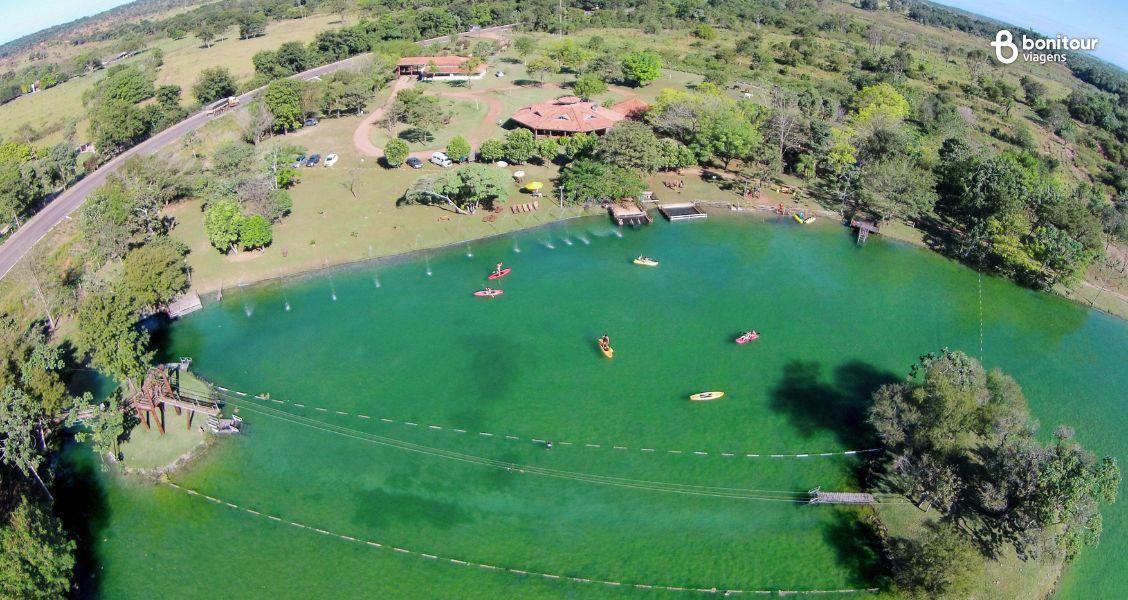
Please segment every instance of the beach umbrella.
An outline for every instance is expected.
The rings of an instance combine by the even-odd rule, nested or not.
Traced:
[[[544,186],[543,182],[535,181],[528,184],[526,188],[532,191],[535,191],[540,189]]]

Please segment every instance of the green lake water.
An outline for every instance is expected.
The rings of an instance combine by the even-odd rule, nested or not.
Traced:
[[[95,506],[89,558],[99,566],[84,584],[88,593],[113,598],[242,596],[257,597],[566,597],[669,596],[655,592],[487,570],[448,559],[586,579],[697,588],[810,590],[865,587],[873,583],[873,547],[859,537],[855,510],[789,502],[810,488],[856,490],[866,470],[863,458],[830,454],[873,447],[862,419],[869,394],[878,385],[901,378],[919,355],[949,345],[1016,376],[1046,432],[1066,422],[1094,452],[1125,457],[1128,327],[1116,319],[976,273],[928,252],[874,238],[862,249],[840,227],[714,215],[709,221],[617,231],[603,219],[587,219],[423,255],[236,290],[173,326],[163,341],[164,355],[192,357],[195,373],[248,396],[229,396],[247,423],[247,434],[222,441],[196,466],[171,477],[176,484],[262,515],[196,497],[171,487],[123,483],[92,472],[82,493]],[[1124,597],[1128,510],[1123,502],[1106,511],[1104,539],[1067,573],[1060,597]],[[496,285],[506,293],[495,300],[471,297],[499,259],[514,271]],[[723,389],[725,399],[703,404],[687,402],[688,393]],[[742,347],[731,340],[749,327],[761,331],[762,339]],[[611,334],[615,359],[600,357],[594,339]],[[639,253],[660,259],[658,269],[630,264]],[[367,545],[364,540],[434,555],[435,559]]]

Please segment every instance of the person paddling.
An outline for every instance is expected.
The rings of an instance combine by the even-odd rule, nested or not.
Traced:
[[[500,277],[502,273],[503,267],[503,262],[499,262],[496,266],[495,273],[496,276]]]
[[[608,335],[604,334],[599,341],[600,345],[605,348],[610,348],[610,340]]]

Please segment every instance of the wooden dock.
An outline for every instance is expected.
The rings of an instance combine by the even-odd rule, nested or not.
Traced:
[[[657,206],[660,212],[670,222],[689,220],[705,219],[709,216],[695,204],[697,203],[687,202],[683,203],[666,204]]]
[[[809,491],[809,504],[875,504],[876,501],[873,495],[869,493],[851,492],[830,492],[822,491],[819,487]]]
[[[194,312],[202,308],[202,302],[198,295],[191,291],[180,296],[171,303],[168,308],[168,313],[169,317],[174,319]]]
[[[850,224],[851,227],[857,229],[857,244],[860,245],[864,244],[870,233],[879,233],[879,225],[871,221],[856,219],[851,219]]]
[[[613,203],[608,208],[610,216],[615,223],[620,226],[632,226],[647,225],[653,222],[653,218],[648,213],[633,202],[628,203]]]

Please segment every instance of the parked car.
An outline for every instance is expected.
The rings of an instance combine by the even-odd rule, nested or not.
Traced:
[[[417,158],[413,157],[409,157],[405,161],[407,165],[414,169],[419,169],[423,167],[423,163]]]
[[[305,163],[306,167],[312,167],[317,165],[321,160],[321,154],[314,154],[309,157]]]
[[[325,157],[324,166],[327,167],[331,167],[338,161],[339,157],[337,154],[330,154]]]
[[[306,154],[301,154],[295,160],[295,162],[290,166],[295,169],[301,167],[304,163],[306,159]]]
[[[304,126],[307,127],[312,127],[317,125],[319,121],[315,118],[312,117],[308,118],[304,121]]]
[[[454,163],[444,152],[436,152],[431,155],[430,162],[435,164],[444,168],[449,167]]]

